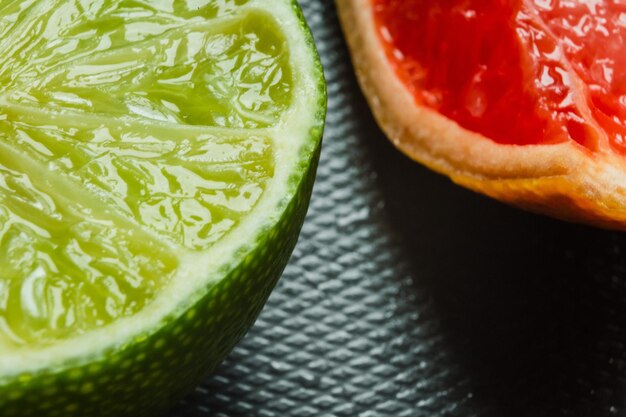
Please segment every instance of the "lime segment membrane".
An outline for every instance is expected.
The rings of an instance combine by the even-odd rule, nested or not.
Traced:
[[[141,311],[169,281],[177,277],[181,254],[205,251],[225,236],[256,207],[275,171],[273,130],[290,107],[292,79],[286,42],[275,19],[251,7],[241,7],[246,1],[75,1],[10,1],[0,4],[0,175],[0,351],[26,345],[45,345],[101,327]]]
[[[106,25],[107,19],[112,19],[110,11],[101,22],[96,15],[85,23],[76,12],[77,21],[52,24],[41,16],[29,23],[19,21],[30,36],[19,37],[20,47],[0,47],[0,51],[8,54],[0,79],[11,91],[4,94],[14,102],[49,108],[72,108],[87,112],[120,116],[128,115],[178,123],[211,126],[257,128],[275,124],[289,104],[291,76],[283,39],[276,27],[256,24],[259,12],[250,12],[243,16],[227,16],[220,19],[167,19],[149,8],[143,11],[151,14],[141,19],[123,20],[123,2],[115,2],[121,9],[121,16]],[[51,35],[46,36],[47,25],[52,25]]]

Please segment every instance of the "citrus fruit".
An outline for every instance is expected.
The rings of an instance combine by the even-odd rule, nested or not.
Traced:
[[[455,182],[512,204],[565,219],[585,222],[607,227],[626,228],[626,27],[626,5],[617,1],[516,0],[337,0],[338,9],[360,81],[377,119],[394,144],[411,157],[448,176]]]
[[[289,0],[10,0],[0,3],[0,313],[0,416],[152,416],[164,411],[225,357],[254,321],[290,256],[306,211],[316,169],[326,107],[325,82],[313,41],[296,1]]]

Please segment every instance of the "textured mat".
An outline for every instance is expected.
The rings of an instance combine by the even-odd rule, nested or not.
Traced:
[[[329,83],[329,114],[323,154],[309,215],[292,261],[254,328],[213,376],[170,413],[171,417],[213,416],[230,417],[385,416],[398,417],[471,416],[579,417],[626,416],[626,235],[567,224],[518,211],[469,192],[415,164],[394,150],[376,127],[355,82],[331,0],[301,0],[318,45]]]

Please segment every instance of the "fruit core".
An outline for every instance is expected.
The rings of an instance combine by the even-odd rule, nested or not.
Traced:
[[[379,37],[385,46],[388,58],[417,102],[434,109],[467,129],[480,133],[499,144],[549,144],[573,141],[592,151],[611,149],[626,155],[626,4],[620,1],[512,0],[371,0]]]

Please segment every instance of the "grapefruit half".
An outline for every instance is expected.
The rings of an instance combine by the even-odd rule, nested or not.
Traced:
[[[377,120],[394,144],[412,158],[449,177],[457,183],[510,204],[563,219],[626,230],[626,4],[620,1],[506,0],[337,0],[338,10],[360,82]]]

